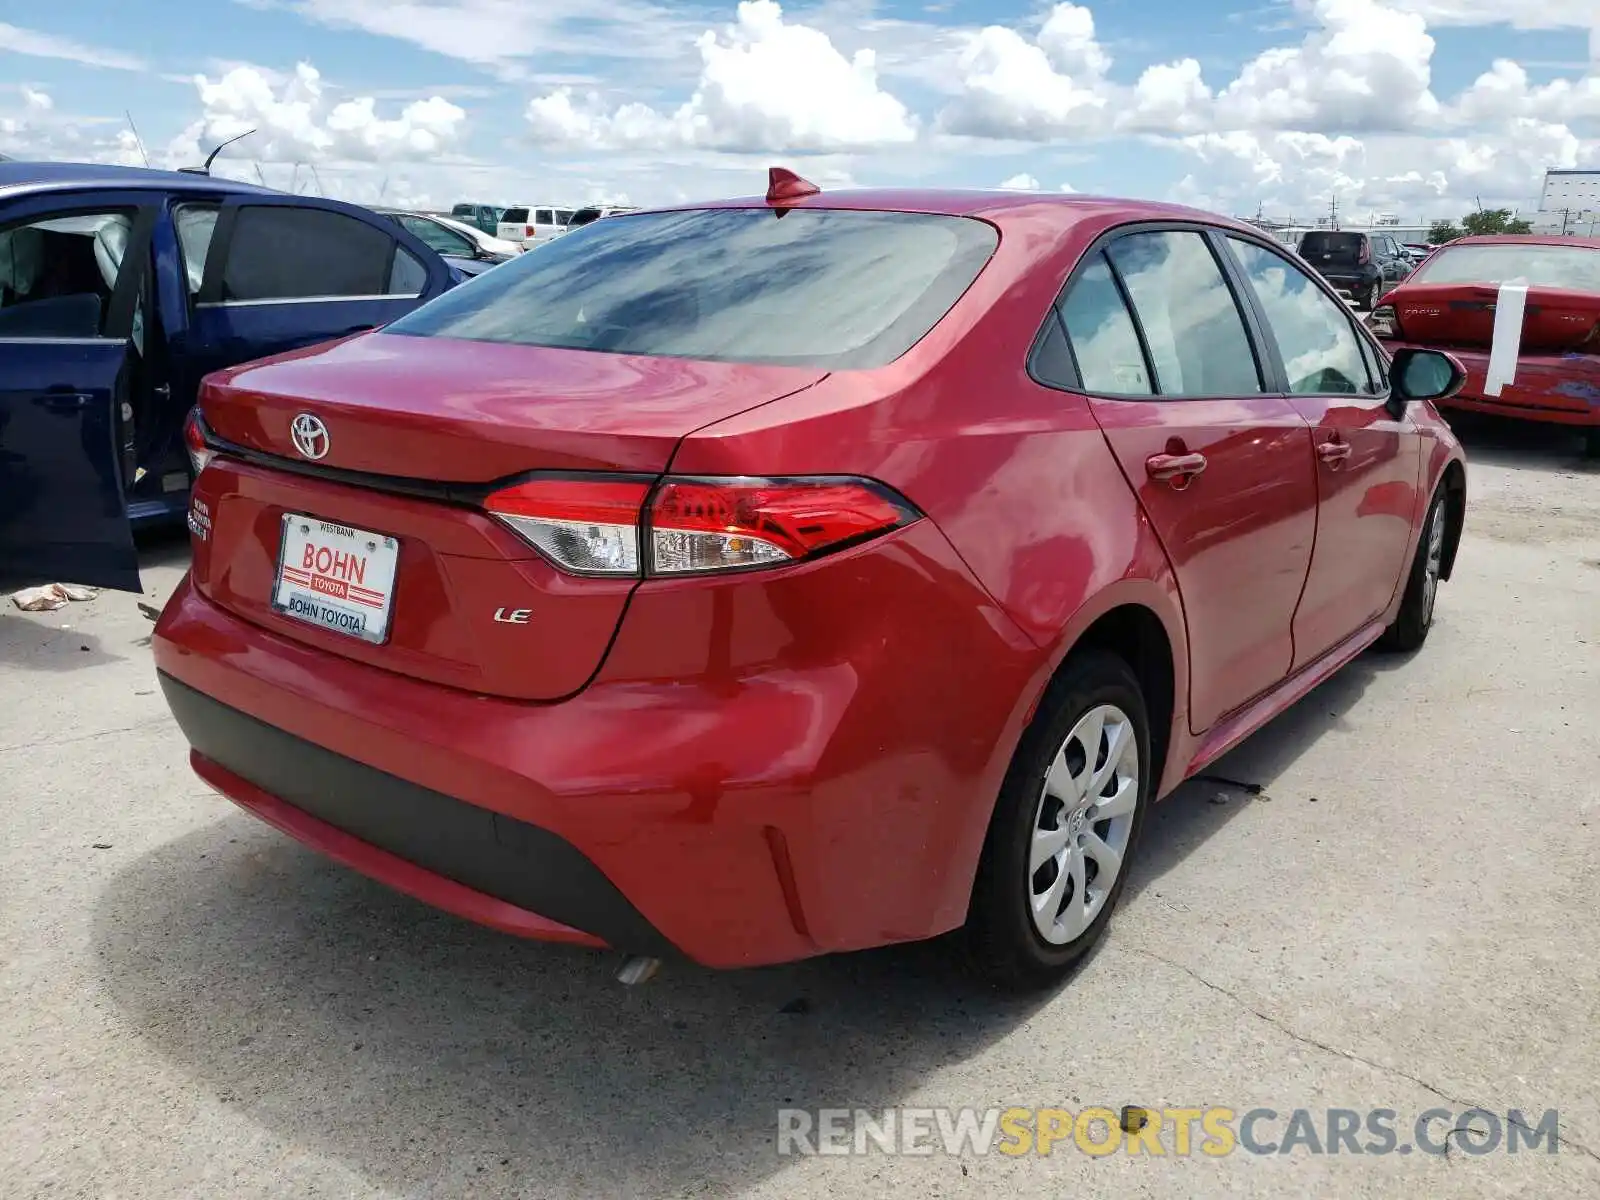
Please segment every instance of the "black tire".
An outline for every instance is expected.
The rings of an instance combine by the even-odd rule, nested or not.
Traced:
[[[971,964],[988,982],[1008,990],[1028,992],[1060,983],[1104,933],[1127,880],[1153,787],[1151,741],[1146,704],[1135,675],[1123,659],[1099,649],[1076,653],[1050,687],[1017,750],[1001,790],[983,847],[964,933]],[[1064,943],[1053,944],[1039,931],[1030,898],[1050,864],[1028,871],[1035,832],[1055,798],[1046,794],[1046,777],[1058,755],[1083,744],[1067,741],[1083,718],[1109,704],[1126,716],[1137,752],[1135,804],[1125,832],[1120,868],[1096,915],[1079,933]],[[1076,827],[1114,842],[1112,821],[1095,822],[1087,815]],[[1071,817],[1058,809],[1051,822],[1065,832]],[[1060,909],[1068,906],[1077,883],[1069,877]],[[1086,875],[1085,896],[1093,898],[1096,867]],[[1103,757],[1110,741],[1102,734],[1098,739]]]
[[[1588,429],[1585,434],[1585,444],[1584,453],[1586,458],[1600,460],[1600,427]]]
[[[1375,644],[1376,649],[1387,652],[1405,653],[1421,648],[1431,630],[1449,518],[1446,492],[1441,486],[1431,502],[1408,576],[1401,605],[1394,621]]]
[[[1381,281],[1374,281],[1365,291],[1358,306],[1362,311],[1373,312],[1377,306],[1382,294],[1382,288]]]

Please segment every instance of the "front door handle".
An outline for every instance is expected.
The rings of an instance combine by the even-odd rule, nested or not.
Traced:
[[[1318,445],[1317,452],[1320,459],[1329,465],[1331,469],[1336,469],[1351,457],[1352,447],[1348,442],[1340,441],[1327,441]]]
[[[1186,487],[1192,478],[1204,471],[1207,465],[1207,458],[1201,453],[1168,454],[1163,453],[1149,456],[1146,461],[1147,474],[1153,479],[1172,482],[1176,488]]]

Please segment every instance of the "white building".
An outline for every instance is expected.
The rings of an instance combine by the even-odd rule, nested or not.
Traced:
[[[1547,170],[1538,214],[1533,219],[1535,232],[1592,236],[1600,223],[1600,170]]]

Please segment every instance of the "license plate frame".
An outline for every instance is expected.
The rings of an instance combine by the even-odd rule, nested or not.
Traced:
[[[285,512],[281,518],[278,556],[269,601],[272,610],[289,620],[371,645],[385,645],[392,631],[400,539],[308,514]],[[315,551],[311,566],[289,562],[291,547],[302,548],[312,540],[313,532],[330,552],[327,571],[318,570]],[[360,557],[361,566],[331,558],[334,552]]]

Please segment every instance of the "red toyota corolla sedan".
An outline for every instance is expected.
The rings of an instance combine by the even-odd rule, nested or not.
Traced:
[[[1455,554],[1466,502],[1462,452],[1430,403],[1460,385],[1460,366],[1431,350],[1387,357],[1329,288],[1255,228],[1184,208],[1079,197],[867,191],[830,196],[777,171],[767,197],[610,218],[576,231],[373,332],[211,376],[192,427],[194,564],[156,626],[159,678],[204,780],[263,819],[342,862],[445,909],[512,933],[733,968],[964,931],[979,963],[997,980],[1032,986],[1058,979],[1106,928],[1151,804],[1370,646],[1418,647]]]
[[[1463,389],[1447,401],[1449,407],[1577,427],[1585,433],[1588,455],[1600,457],[1600,239],[1542,236],[1497,235],[1459,239],[1438,248],[1408,279],[1386,295],[1371,317],[1371,329],[1394,349],[1409,345],[1443,348],[1458,356],[1468,373]],[[1495,343],[1501,345],[1501,362],[1495,364]]]

